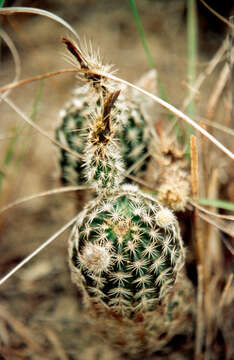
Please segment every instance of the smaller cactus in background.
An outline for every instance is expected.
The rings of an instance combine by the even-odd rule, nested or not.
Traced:
[[[60,112],[59,125],[56,130],[56,139],[62,144],[81,155],[81,160],[77,159],[71,154],[63,149],[60,150],[60,157],[61,179],[63,183],[68,184],[79,185],[84,184],[85,180],[84,162],[82,157],[85,153],[85,145],[87,132],[94,112],[99,112],[101,109],[102,96],[93,91],[91,95],[89,88],[85,85],[75,91],[73,99],[68,103],[65,109]],[[139,103],[130,100],[126,100],[125,96],[121,95],[115,103],[115,112],[121,116],[121,121],[122,125],[117,129],[116,134],[119,140],[119,149],[127,170],[136,164],[148,151],[150,144],[150,127],[146,120],[147,115],[142,111]],[[139,175],[146,169],[147,161],[139,165],[136,171],[132,170],[132,174]]]
[[[60,159],[61,179],[64,184],[81,185],[87,180],[85,174],[83,157],[86,150],[85,146],[88,129],[92,120],[93,115],[101,111],[102,102],[105,97],[113,91],[113,84],[102,78],[91,74],[80,74],[80,80],[87,82],[87,84],[75,90],[72,98],[65,107],[59,114],[59,124],[56,130],[56,139],[62,144],[81,155],[80,161],[71,154],[63,149],[60,150]],[[136,163],[147,154],[150,146],[151,130],[148,113],[151,104],[146,100],[138,95],[133,91],[129,91],[125,88],[118,98],[114,105],[114,110],[121,118],[121,126],[116,129],[116,135],[119,141],[119,149],[127,170],[133,167],[137,164],[137,168],[132,170],[131,174],[140,176],[146,169],[148,159],[143,160],[140,164]],[[62,39],[69,50],[79,63],[82,69],[95,69],[105,71],[109,71],[111,67],[102,65],[99,56],[94,56],[91,50],[86,50],[84,56],[79,48],[75,46],[67,39]],[[156,83],[156,73],[151,71],[142,77],[140,81],[143,86],[147,83],[147,87]]]

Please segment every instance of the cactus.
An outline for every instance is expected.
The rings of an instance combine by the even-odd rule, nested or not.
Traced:
[[[120,120],[119,114],[112,114],[114,105],[120,92],[116,92],[110,94],[103,99],[100,113],[96,117],[89,131],[84,158],[86,176],[88,180],[96,189],[99,195],[97,199],[89,203],[79,216],[72,236],[70,253],[72,271],[77,274],[78,281],[82,280],[83,286],[90,298],[120,313],[131,314],[139,310],[150,310],[165,294],[167,289],[174,284],[179,268],[183,265],[184,255],[183,246],[177,222],[172,212],[168,209],[162,207],[159,202],[150,196],[142,193],[134,185],[120,185],[123,181],[124,170],[115,136]]]
[[[73,99],[67,105],[65,109],[60,112],[59,121],[59,125],[56,130],[56,139],[62,144],[81,155],[85,154],[85,141],[88,127],[92,118],[92,113],[100,110],[102,98],[95,91],[90,95],[90,89],[85,85],[75,91]],[[122,126],[118,129],[117,134],[119,141],[119,146],[122,158],[125,163],[126,169],[130,169],[141,157],[147,153],[150,142],[150,128],[147,124],[145,119],[146,115],[142,111],[140,105],[131,101],[127,101],[122,95],[115,105],[115,111],[121,115]],[[60,149],[60,159],[61,179],[64,184],[80,185],[85,183],[84,165],[83,160],[76,159],[74,156],[63,149]],[[139,176],[146,169],[147,161],[145,161],[131,174]]]
[[[186,284],[186,278],[182,271],[184,260],[184,247],[181,237],[178,223],[172,211],[164,207],[152,196],[142,192],[135,186],[131,184],[124,184],[124,165],[123,146],[119,138],[125,120],[122,113],[119,109],[118,99],[120,91],[112,92],[106,87],[100,91],[99,86],[98,99],[94,97],[93,101],[97,105],[92,115],[88,117],[87,124],[89,128],[83,141],[83,177],[96,189],[97,195],[94,199],[89,201],[79,214],[69,240],[69,264],[71,269],[72,279],[82,291],[84,301],[101,334],[110,340],[112,344],[121,345],[125,351],[134,355],[146,349],[151,352],[164,346],[181,330],[187,330],[187,318],[190,311],[183,300],[189,293],[181,287],[181,281]]]
[[[163,207],[152,197],[144,194],[133,185],[124,185],[101,200],[99,198],[88,204],[78,218],[71,241],[70,248],[71,267],[73,274],[79,284],[90,297],[90,301],[95,302],[116,312],[130,316],[140,310],[146,311],[152,309],[166,293],[168,289],[173,285],[184,260],[184,251],[177,222],[171,211]]]

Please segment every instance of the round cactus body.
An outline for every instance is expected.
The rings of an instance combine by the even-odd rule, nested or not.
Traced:
[[[130,316],[139,311],[148,311],[153,310],[160,300],[174,283],[184,260],[184,250],[176,219],[170,211],[164,208],[154,198],[141,192],[133,185],[123,185],[119,190],[111,193],[107,196],[91,201],[79,215],[70,240],[69,254],[73,280],[83,289],[87,299],[91,302],[118,313]]]
[[[75,91],[73,98],[68,104],[65,109],[60,112],[60,124],[56,130],[56,138],[59,142],[82,156],[85,154],[85,147],[88,130],[92,121],[93,114],[99,112],[102,104],[102,97],[95,92],[90,93],[89,87],[83,86]],[[121,116],[121,124],[116,131],[116,136],[119,140],[119,149],[127,170],[136,164],[148,151],[150,140],[150,129],[146,122],[146,117],[140,109],[140,105],[131,101],[127,101],[121,94],[114,107],[114,111]],[[60,149],[60,158],[61,178],[63,183],[67,184],[80,185],[86,183],[83,158],[78,159],[64,149]],[[132,174],[139,174],[146,169],[146,161],[143,161]]]

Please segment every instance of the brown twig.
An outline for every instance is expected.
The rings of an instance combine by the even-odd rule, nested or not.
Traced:
[[[63,360],[68,360],[68,358],[61,344],[57,335],[52,329],[46,328],[46,333],[48,337],[48,338],[54,347],[56,353],[58,357],[58,359]]]
[[[198,154],[197,147],[196,138],[193,134],[190,137],[190,142],[191,164],[191,170],[192,192],[193,198],[196,202],[198,199],[198,192],[199,194],[198,186],[199,188],[198,179]],[[203,264],[204,256],[204,245],[202,241],[201,229],[200,227],[198,210],[196,207],[194,210],[194,220],[195,234],[195,238],[197,254],[198,262],[199,264]]]
[[[230,72],[228,64],[225,64],[222,71],[221,72],[213,91],[208,102],[207,112],[206,117],[209,119],[207,120],[211,120],[213,116],[218,102],[225,87],[229,80]]]
[[[5,307],[0,306],[0,315],[4,320],[8,322],[8,323],[16,332],[17,333],[31,346],[31,348],[40,353],[43,353],[44,351],[43,349],[33,338],[31,330],[29,331],[27,327],[9,313]]]
[[[61,69],[63,70],[58,70],[56,71],[43,74],[39,75],[15,82],[13,82],[4,86],[0,88],[0,93],[1,93],[9,89],[14,89],[20,86],[36,81],[49,78],[55,76],[66,73],[75,73],[80,72],[85,73],[88,71],[81,69]]]
[[[195,351],[195,357],[197,360],[201,360],[202,358],[202,353],[203,337],[205,325],[204,322],[204,284],[203,273],[203,269],[201,264],[200,263],[197,267],[198,280],[197,301],[197,319],[196,330]]]
[[[219,310],[220,315],[222,311],[222,309],[226,301],[228,293],[232,283],[233,278],[233,274],[232,272],[229,276],[227,281],[220,298],[218,306]]]

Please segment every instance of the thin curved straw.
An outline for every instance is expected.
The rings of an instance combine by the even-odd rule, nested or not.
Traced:
[[[51,243],[66,230],[72,225],[74,224],[77,219],[77,216],[75,216],[75,217],[62,227],[59,231],[54,234],[46,241],[33,252],[22,261],[9,272],[0,280],[0,286],[16,272],[34,257],[41,251]]]
[[[61,193],[76,191],[81,190],[93,189],[93,187],[89,186],[70,186],[68,187],[63,187],[50,190],[35,194],[24,197],[13,202],[4,207],[0,208],[0,214],[16,206],[20,205],[24,203],[38,198]]]
[[[161,105],[185,121],[198,131],[205,136],[213,143],[222,151],[233,160],[234,158],[234,154],[221,143],[213,136],[204,129],[202,127],[181,111],[172,105],[163,100],[162,99],[135,85],[114,75],[105,73],[103,72],[95,71],[93,73],[106,78],[111,79],[117,82],[122,83],[130,87],[131,87],[145,95],[149,97],[153,100]]]
[[[2,29],[0,29],[0,35],[7,45],[12,55],[15,65],[15,76],[13,81],[12,84],[17,83],[20,77],[21,67],[21,63],[19,55],[17,50],[13,42],[6,32]],[[9,88],[1,95],[0,102],[10,93],[11,89]]]
[[[48,11],[40,9],[28,7],[6,7],[0,9],[0,15],[13,15],[17,13],[23,13],[34,14],[44,16],[49,18],[61,24],[62,25],[73,34],[76,38],[76,39],[80,39],[79,38],[77,33],[71,25],[60,17]]]

